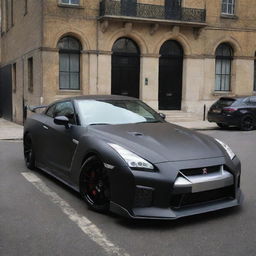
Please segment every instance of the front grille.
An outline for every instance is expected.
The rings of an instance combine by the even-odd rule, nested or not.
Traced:
[[[186,176],[201,175],[203,174],[203,171],[204,167],[200,168],[186,169],[180,170],[181,173]],[[221,165],[216,166],[206,167],[207,171],[208,174],[212,173],[219,172],[221,168]]]
[[[191,193],[175,195],[171,197],[170,206],[175,209],[191,206],[198,204],[206,203],[218,200],[229,199],[234,199],[235,195],[235,193],[234,186],[229,186],[223,188],[212,190],[195,193]]]

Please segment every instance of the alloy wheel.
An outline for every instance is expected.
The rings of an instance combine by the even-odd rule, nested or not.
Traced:
[[[31,137],[28,134],[26,137],[25,135],[24,142],[24,155],[25,163],[27,167],[27,168],[32,169],[36,168],[35,167],[35,159],[33,150]]]
[[[83,166],[83,168],[80,180],[80,191],[82,196],[89,206],[95,210],[103,212],[108,210],[109,206],[110,191],[110,187],[107,173],[103,165],[100,160],[95,157],[92,157],[87,160]]]
[[[246,116],[242,118],[241,123],[241,130],[248,131],[252,130],[254,127],[254,125],[253,118],[249,116]]]

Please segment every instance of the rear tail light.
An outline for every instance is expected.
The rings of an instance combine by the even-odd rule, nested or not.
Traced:
[[[225,108],[222,110],[225,112],[231,113],[237,111],[237,108],[229,107]]]

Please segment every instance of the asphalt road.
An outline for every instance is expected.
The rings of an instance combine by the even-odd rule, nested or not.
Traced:
[[[21,256],[38,255],[80,255],[129,255],[136,256],[149,255],[170,256],[175,255],[179,256],[230,255],[256,255],[256,163],[256,131],[248,132],[240,132],[235,130],[223,131],[218,130],[203,132],[222,140],[229,144],[241,159],[243,171],[242,175],[241,186],[245,195],[245,200],[242,207],[186,218],[174,221],[130,221],[114,215],[102,215],[90,211],[80,198],[78,194],[40,171],[30,173],[23,164],[22,142],[12,142],[0,141],[0,256],[17,255]],[[32,179],[26,179],[26,174],[32,174]],[[37,178],[33,182],[33,177]]]

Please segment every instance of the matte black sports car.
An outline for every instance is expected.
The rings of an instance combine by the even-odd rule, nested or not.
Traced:
[[[218,140],[169,123],[164,120],[164,116],[157,113],[144,103],[137,99],[119,96],[86,96],[61,100],[49,105],[43,113],[32,115],[26,122],[24,132],[24,154],[27,167],[31,169],[38,167],[78,191],[92,209],[103,212],[110,210],[116,213],[132,218],[150,218],[173,219],[185,216],[203,213],[239,205],[241,203],[240,178],[241,168],[239,160],[228,146]]]
[[[220,98],[219,100],[212,105],[208,112],[208,122],[216,122],[218,126],[222,128],[226,128],[230,126],[236,126],[243,130],[248,131],[253,129],[256,125],[256,96],[249,97],[241,97],[237,98],[225,97]]]

